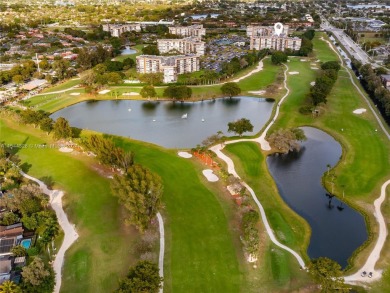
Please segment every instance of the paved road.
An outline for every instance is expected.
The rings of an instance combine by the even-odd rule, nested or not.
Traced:
[[[322,18],[323,21],[321,25],[321,28],[328,31],[332,32],[337,41],[345,47],[345,48],[351,57],[352,56],[364,64],[369,63],[374,67],[378,67],[378,65],[377,64],[372,62],[372,60],[364,50],[357,44],[345,33],[343,29],[340,29],[336,28],[329,23],[325,18]]]

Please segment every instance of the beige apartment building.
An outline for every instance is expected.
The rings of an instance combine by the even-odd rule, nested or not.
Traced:
[[[176,51],[180,54],[184,54],[186,55],[190,54],[203,55],[205,54],[205,42],[201,41],[199,37],[190,37],[182,39],[161,39],[157,40],[157,45],[159,50],[161,54],[169,53],[171,51]]]
[[[186,56],[182,55],[170,56],[141,55],[136,57],[136,66],[137,72],[142,74],[163,72],[164,76],[163,83],[168,83],[177,81],[178,74],[188,73],[198,71],[200,70],[200,63],[199,56],[195,55],[190,55]]]
[[[185,37],[197,37],[201,38],[201,37],[206,35],[206,32],[204,27],[203,29],[203,25],[193,25],[189,26],[181,26],[169,27],[169,33],[182,36]]]
[[[247,34],[250,38],[250,49],[253,50],[271,49],[281,51],[288,49],[295,51],[300,49],[301,45],[301,39],[297,37],[289,37],[288,34],[289,27],[280,23],[276,23],[273,27],[263,26],[247,26]]]
[[[141,25],[138,23],[132,23],[130,24],[103,24],[103,31],[106,31],[111,33],[111,36],[116,37],[120,37],[122,33],[130,31],[135,31],[140,32],[141,30]]]

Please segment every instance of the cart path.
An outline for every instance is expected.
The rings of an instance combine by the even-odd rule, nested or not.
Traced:
[[[62,268],[64,261],[64,257],[65,253],[69,248],[77,239],[79,236],[75,229],[74,225],[70,223],[65,212],[64,212],[62,204],[62,198],[65,192],[58,190],[50,190],[45,183],[21,171],[20,172],[23,176],[39,184],[41,191],[50,197],[50,204],[56,214],[59,224],[64,232],[64,239],[62,244],[56,255],[53,263],[53,267],[55,274],[55,284],[54,293],[58,293],[60,292],[62,277]]]
[[[284,88],[286,89],[286,93],[277,104],[277,108],[273,117],[271,121],[263,131],[258,138],[250,139],[241,139],[230,141],[225,142],[225,144],[219,144],[214,146],[210,148],[215,154],[227,164],[228,172],[234,176],[241,179],[235,170],[234,164],[232,160],[226,155],[222,151],[226,143],[227,144],[231,144],[239,142],[249,141],[256,142],[260,144],[263,150],[271,150],[269,143],[265,139],[267,133],[270,128],[274,123],[279,114],[280,105],[284,102],[285,98],[289,95],[290,91],[287,85],[287,76],[288,66],[284,65],[286,69],[284,71]],[[277,246],[287,251],[293,255],[297,260],[301,268],[304,269],[306,268],[305,263],[303,259],[297,252],[285,245],[281,243],[277,240],[273,231],[269,223],[264,209],[258,198],[252,188],[245,182],[241,180],[241,182],[247,189],[250,193],[258,208],[260,212],[260,214],[268,235],[273,243]]]
[[[159,225],[160,242],[159,259],[158,265],[159,267],[159,276],[163,278],[164,276],[164,259],[165,243],[165,239],[164,224],[163,219],[159,211],[157,214],[157,217]],[[163,292],[163,287],[164,283],[162,281],[161,287],[159,291],[161,293]]]

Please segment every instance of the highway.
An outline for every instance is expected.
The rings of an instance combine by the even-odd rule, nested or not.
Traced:
[[[322,21],[321,28],[327,31],[328,31],[332,32],[336,40],[342,45],[343,45],[348,54],[358,60],[363,64],[369,63],[375,68],[379,66],[371,60],[371,59],[365,51],[357,44],[345,33],[343,29],[340,29],[336,28],[329,23],[326,19],[322,17]]]

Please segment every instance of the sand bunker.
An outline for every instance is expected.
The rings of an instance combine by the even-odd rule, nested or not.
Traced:
[[[71,96],[78,96],[81,94],[77,92],[74,93],[70,93]]]
[[[205,176],[207,180],[211,182],[215,182],[219,180],[219,178],[212,172],[214,171],[210,169],[206,169],[202,171],[203,175]]]
[[[312,70],[318,70],[320,68],[315,67],[311,67]]]
[[[295,71],[291,72],[288,73],[291,75],[296,75],[300,73],[296,71]]]
[[[60,152],[69,153],[73,151],[73,149],[71,148],[66,147],[63,147],[59,148],[59,150]]]
[[[308,60],[304,59],[300,59],[301,62],[306,62]]]
[[[355,110],[352,112],[355,114],[361,114],[367,111],[365,108],[360,108]]]
[[[136,92],[130,92],[128,93],[124,93],[121,95],[126,96],[137,96],[140,94]]]
[[[192,156],[193,155],[187,152],[178,152],[178,154],[180,157],[187,158],[191,158]]]
[[[102,95],[107,93],[111,91],[109,90],[103,90],[97,93],[101,94],[102,94]]]
[[[316,85],[315,84],[315,81],[313,81],[309,84],[312,86]]]
[[[266,93],[266,91],[264,90],[261,90],[257,91],[250,91],[247,93],[258,95],[262,95]]]

